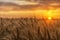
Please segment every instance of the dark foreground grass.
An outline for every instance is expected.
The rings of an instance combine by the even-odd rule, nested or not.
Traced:
[[[15,19],[11,18],[12,19],[6,18],[0,18],[0,40],[60,40],[60,20],[56,20],[58,19],[54,20],[56,19],[49,21],[44,19],[30,18],[13,18]]]

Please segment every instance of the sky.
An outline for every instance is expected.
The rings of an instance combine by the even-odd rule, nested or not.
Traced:
[[[37,4],[45,6],[56,6],[60,7],[60,0],[0,0],[0,2],[9,2],[14,3],[20,5],[37,5]]]
[[[15,0],[0,0],[0,2],[8,2],[15,3],[21,5],[33,5],[38,3],[32,2],[23,1]]]
[[[26,11],[27,10],[23,11],[24,10],[16,11],[7,11],[9,12],[5,11],[7,12],[1,11],[0,10],[0,14],[4,16],[25,16],[23,17],[28,16],[26,17],[36,15],[38,17],[42,16],[49,17],[49,16],[57,18],[55,17],[58,17],[59,19],[60,15],[60,0],[0,0],[0,2],[8,2],[15,3],[19,5],[43,5],[44,8],[46,5],[46,9],[48,6],[49,9],[48,10],[44,10],[43,8],[43,10],[39,9],[39,8],[32,11],[33,10],[28,11],[30,10]]]
[[[24,5],[22,4],[29,4],[31,2],[32,4],[36,3],[34,4],[38,3],[41,4],[41,3],[46,5],[52,3],[59,3],[60,5],[60,0],[0,0],[1,3],[1,1],[4,2],[12,2],[20,4]],[[27,1],[28,1],[28,2],[27,3]]]

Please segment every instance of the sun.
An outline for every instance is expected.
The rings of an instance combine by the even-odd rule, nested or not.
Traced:
[[[49,20],[53,19],[51,18],[53,17],[48,17]]]

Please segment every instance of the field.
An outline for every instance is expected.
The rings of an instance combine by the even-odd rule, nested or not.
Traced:
[[[9,18],[11,19],[7,18],[0,18],[0,40],[60,40],[60,19],[51,19],[53,20],[44,19],[30,18]]]

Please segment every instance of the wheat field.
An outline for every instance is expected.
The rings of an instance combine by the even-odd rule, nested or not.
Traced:
[[[60,40],[60,20],[58,19],[52,19],[52,20],[48,22],[47,19],[43,19],[31,18],[9,18],[11,19],[7,18],[0,18],[0,40]]]

